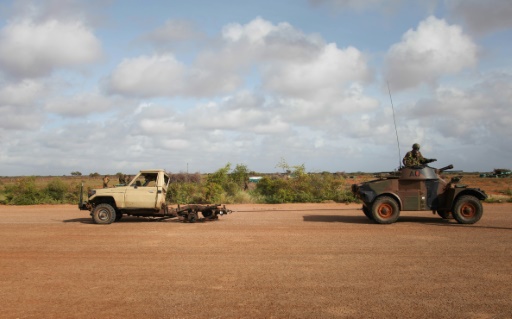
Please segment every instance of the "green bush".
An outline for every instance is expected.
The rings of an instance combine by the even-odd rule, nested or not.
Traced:
[[[171,175],[171,181],[167,194],[167,199],[170,203],[179,204],[186,204],[195,203],[199,204],[238,203],[295,203],[333,201],[338,202],[356,202],[343,176],[327,173],[307,174],[304,165],[290,167],[283,159],[278,165],[287,173],[264,177],[253,187],[248,188],[249,169],[244,165],[238,163],[232,171],[230,162],[215,172],[203,178],[199,173],[191,174],[180,173]],[[5,185],[0,190],[0,204],[23,205],[71,203],[77,203],[79,199],[80,184],[78,182],[66,183],[62,178],[53,178],[43,185],[44,179],[37,179],[40,184],[36,183],[36,177],[27,177],[16,180],[13,184]]]
[[[281,203],[296,202],[294,203],[333,201],[338,202],[352,202],[356,201],[342,176],[335,176],[329,173],[313,174],[307,174],[303,165],[290,167],[285,164],[281,163],[281,167],[286,168],[292,168],[286,170],[290,174],[277,176],[265,177],[257,184],[256,191],[264,198],[264,202],[269,203]]]
[[[205,203],[204,192],[203,188],[200,183],[184,182],[174,182],[169,185],[167,196],[167,200],[172,203],[178,204],[197,203]]]
[[[44,187],[43,193],[51,200],[57,203],[61,203],[64,202],[65,195],[68,193],[68,186],[60,179],[56,178],[49,182],[45,188]]]
[[[44,196],[37,188],[35,182],[35,177],[34,176],[30,177],[26,177],[18,180],[12,185],[5,186],[6,202],[7,204],[16,205],[31,205],[44,203]]]

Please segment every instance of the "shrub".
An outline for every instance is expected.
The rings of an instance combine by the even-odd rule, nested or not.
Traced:
[[[31,205],[43,203],[45,201],[41,201],[41,193],[37,188],[35,182],[35,177],[34,176],[30,177],[21,178],[13,184],[5,187],[6,199],[6,204],[17,205]]]
[[[278,203],[295,202],[299,203],[306,202],[321,202],[325,201],[346,202],[354,202],[356,199],[346,184],[343,176],[338,174],[336,175],[330,173],[312,174],[307,174],[303,165],[289,167],[293,170],[288,169],[289,175],[265,177],[257,184],[256,191],[264,198],[264,202],[271,203]],[[280,162],[280,167],[288,168],[287,164]]]
[[[46,196],[48,196],[50,200],[54,201],[57,203],[63,203],[66,193],[68,193],[68,186],[60,179],[56,178],[56,179],[51,180],[44,189],[43,192],[44,192]]]

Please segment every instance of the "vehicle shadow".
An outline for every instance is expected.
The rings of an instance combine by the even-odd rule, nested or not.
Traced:
[[[407,223],[420,223],[431,226],[437,226],[460,227],[476,229],[489,229],[508,230],[512,230],[512,228],[507,227],[487,226],[476,224],[459,224],[453,219],[444,219],[434,216],[430,217],[420,216],[400,216],[398,220],[395,222],[396,224]],[[331,215],[303,215],[303,222],[315,222],[334,223],[336,222],[352,224],[370,224],[379,225],[365,216],[353,216]]]
[[[167,219],[150,218],[140,217],[124,217],[121,220],[114,222],[115,224],[132,223],[159,222],[174,223],[182,223],[184,222],[177,218]],[[64,223],[74,223],[91,224],[95,224],[91,218],[77,218],[73,219],[69,219],[61,221]],[[196,223],[202,223],[208,221],[201,218],[196,221]]]
[[[93,222],[91,218],[77,218],[73,219],[69,219],[61,221],[64,223],[78,223],[89,224],[93,224]]]
[[[303,218],[305,222],[337,222],[355,224],[376,224],[375,222],[369,219],[365,215],[356,216],[330,215],[304,215]],[[447,220],[436,217],[412,216],[400,216],[396,223],[412,222],[413,223],[423,223],[435,225],[435,224],[446,225],[454,224],[454,221]]]
[[[364,224],[373,224],[375,223],[364,216],[354,216],[332,215],[304,215],[303,218],[304,222],[320,222],[329,223],[338,222],[343,223]]]

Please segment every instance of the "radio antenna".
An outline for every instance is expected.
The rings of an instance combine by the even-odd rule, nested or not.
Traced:
[[[401,168],[402,167],[401,160],[400,147],[398,134],[397,129],[395,114],[393,102],[391,93],[389,85],[389,83],[387,80],[387,86],[391,104],[392,107],[394,124],[396,136],[398,148],[399,160],[399,166],[397,167]]]

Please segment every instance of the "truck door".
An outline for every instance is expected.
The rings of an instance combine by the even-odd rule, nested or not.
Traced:
[[[146,173],[139,175],[136,181],[132,182],[130,187],[127,188],[125,195],[125,204],[127,209],[134,208],[142,208],[155,209],[157,205],[158,190],[157,183],[157,173]]]
[[[166,174],[162,173],[158,175],[158,179],[156,184],[157,186],[157,193],[156,204],[157,208],[160,208],[162,204],[166,203],[166,197],[169,180],[169,176]]]

